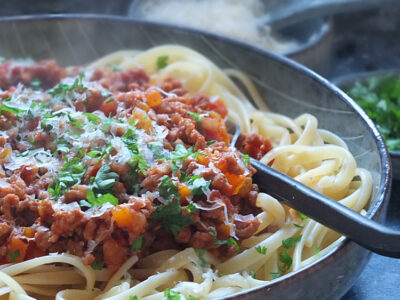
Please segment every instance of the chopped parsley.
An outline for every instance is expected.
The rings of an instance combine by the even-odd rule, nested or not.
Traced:
[[[206,180],[202,177],[198,175],[194,175],[185,181],[186,184],[187,182],[189,189],[190,189],[193,196],[200,196],[204,194],[205,193],[209,192],[209,187],[211,183],[211,181],[210,180]]]
[[[195,205],[194,203],[189,203],[186,207],[187,212],[190,213],[195,213],[199,210],[198,209]]]
[[[84,74],[82,72],[75,80],[73,84],[71,85],[66,84],[64,83],[60,83],[55,87],[49,91],[49,94],[53,96],[58,96],[60,95],[64,97],[69,93],[73,92],[74,91],[78,88],[85,90],[86,89],[83,84],[83,78]]]
[[[97,125],[101,122],[101,118],[98,116],[92,113],[83,113],[83,114],[88,120],[90,122],[95,125]]]
[[[189,300],[197,300],[199,299],[191,295],[189,295]]]
[[[57,141],[57,147],[56,152],[67,153],[71,152],[70,151],[70,148],[68,142],[64,140],[61,139]]]
[[[234,246],[238,252],[240,249],[240,248],[238,244],[234,238],[232,237],[230,237],[226,240],[214,240],[213,243],[219,245],[223,245]]]
[[[133,243],[131,246],[131,250],[133,251],[137,251],[141,249],[142,245],[143,235],[140,235]]]
[[[258,246],[254,248],[256,249],[255,250],[259,253],[263,255],[266,255],[267,251],[267,248],[263,246],[264,247]]]
[[[15,252],[11,251],[8,252],[8,256],[9,260],[13,263],[15,263],[17,259],[21,256],[20,250],[16,250]]]
[[[304,228],[304,226],[296,223],[293,224],[293,225],[298,228]]]
[[[309,218],[308,217],[300,212],[298,210],[297,213],[301,220],[305,220]]]
[[[207,143],[207,147],[208,146],[212,145],[218,141],[214,140],[209,140],[211,141],[207,141],[206,145]]]
[[[135,295],[131,296],[130,296],[129,300],[139,300],[139,298]]]
[[[104,102],[108,104],[108,103],[112,103],[115,102],[115,99],[111,98],[109,99],[108,99]]]
[[[147,147],[152,151],[154,158],[159,159],[163,157],[162,152],[162,151],[164,148],[163,143],[161,142],[151,142],[147,144]]]
[[[194,154],[193,150],[193,146],[188,148],[181,144],[177,144],[174,151],[171,152],[171,161],[172,159],[171,166],[173,171],[177,171],[176,170],[181,168],[185,159]]]
[[[0,106],[0,114],[4,114],[5,112],[13,114],[17,116],[22,113],[25,113],[26,111],[26,110],[14,107],[8,106],[10,105],[3,104],[1,105]]]
[[[244,154],[242,157],[243,161],[245,165],[245,166],[249,166],[250,164],[250,156],[248,154]]]
[[[83,120],[78,120],[74,118],[69,114],[67,114],[67,116],[71,124],[72,125],[77,128],[80,129],[82,129],[83,125]]]
[[[87,201],[85,200],[81,200],[80,202],[80,206],[83,207],[90,207],[101,206],[101,205],[106,203],[110,203],[115,206],[119,204],[118,198],[117,198],[113,195],[109,193],[104,194],[97,197],[96,196],[92,189],[87,189],[86,195]]]
[[[400,77],[394,74],[392,75],[371,77],[363,82],[356,82],[353,87],[349,90],[347,92],[365,111],[377,125],[378,129],[382,134],[389,150],[400,150]]]
[[[119,177],[120,176],[116,173],[111,171],[111,168],[107,165],[103,165],[98,171],[94,179],[93,184],[93,189],[95,193],[110,193],[112,189]]]
[[[250,272],[250,276],[253,278],[255,278],[255,274],[256,275],[254,270],[251,270]]]
[[[320,249],[318,245],[315,246],[314,254],[316,254],[320,253]]]
[[[169,56],[167,55],[163,55],[165,56],[160,56],[157,58],[157,62],[156,63],[157,65],[157,69],[161,69],[165,68],[168,64]]]
[[[283,240],[282,239],[282,244],[285,249],[289,249],[293,247],[301,240],[302,236],[303,235],[298,235],[300,236],[291,237],[287,239]]]
[[[270,272],[271,277],[274,279],[278,278],[278,276],[279,278],[281,274],[278,272]]]
[[[193,222],[189,216],[183,216],[181,212],[181,207],[178,201],[172,201],[166,205],[162,205],[156,206],[156,211],[152,213],[151,218],[156,220],[160,220],[164,229],[168,232],[172,233],[175,236],[187,225],[193,224]]]
[[[39,78],[35,78],[31,81],[30,85],[32,89],[36,90],[40,90],[41,88],[41,80]]]
[[[50,132],[53,128],[53,126],[49,124],[47,124],[46,120],[42,120],[40,123],[41,130],[42,128],[45,131]]]
[[[91,266],[94,270],[102,270],[104,267],[104,262],[102,261],[96,261],[92,263]]]
[[[202,115],[198,113],[188,111],[187,114],[189,115],[195,120],[198,127],[201,132],[203,131],[202,125],[201,123],[201,119]]]
[[[72,186],[80,182],[82,177],[85,172],[85,168],[80,161],[80,159],[76,157],[71,160],[66,162],[57,175],[56,179],[55,179],[53,187],[50,186],[48,190],[52,197],[56,198],[62,195],[63,191],[67,188]]]
[[[159,194],[168,201],[170,201],[174,199],[180,200],[182,198],[181,197],[178,191],[178,187],[175,185],[170,177],[166,175],[164,175],[161,179],[159,187]]]
[[[195,249],[195,251],[198,257],[199,257],[200,263],[200,267],[207,268],[205,267],[209,267],[209,266],[206,260],[205,259],[204,254],[205,256],[205,250],[203,249]]]
[[[166,289],[164,292],[164,296],[166,300],[181,300],[181,294],[180,292],[169,289]]]
[[[290,254],[288,252],[284,251],[282,252],[280,252],[279,257],[280,262],[283,263],[284,267],[283,265],[282,272],[288,271],[287,270],[291,267],[292,263],[292,258]]]

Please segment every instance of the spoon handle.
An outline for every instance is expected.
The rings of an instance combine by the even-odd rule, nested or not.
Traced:
[[[400,233],[363,216],[356,212],[329,198],[296,181],[285,174],[280,173],[256,160],[251,158],[251,165],[256,168],[257,172],[253,177],[254,182],[258,184],[260,191],[267,193],[320,223],[342,234],[362,246],[378,254],[386,256],[400,258]]]
[[[311,17],[322,16],[352,11],[369,9],[381,6],[384,1],[380,0],[283,0],[285,1],[280,0],[279,3],[266,1],[265,7],[267,14],[266,16],[259,19],[258,22],[261,25],[269,25],[275,29],[279,29]]]

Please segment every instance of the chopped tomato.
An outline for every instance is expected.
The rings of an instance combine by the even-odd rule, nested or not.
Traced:
[[[221,99],[216,99],[218,100],[210,101],[209,108],[208,106],[209,110],[211,110],[217,112],[223,119],[228,115],[228,111],[224,103]]]
[[[225,124],[223,120],[218,114],[214,113],[210,113],[209,116],[203,116],[200,120],[204,135],[207,141],[208,140],[214,140],[221,141],[227,143],[228,143],[228,137],[226,128]]]

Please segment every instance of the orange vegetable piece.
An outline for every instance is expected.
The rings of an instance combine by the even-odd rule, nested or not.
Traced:
[[[146,91],[146,100],[149,106],[153,108],[158,106],[161,104],[162,100],[160,93],[155,89],[151,89],[151,90]]]
[[[218,239],[225,240],[223,239],[228,239],[231,235],[231,226],[223,223],[217,226]]]
[[[146,223],[146,218],[142,213],[135,210],[132,207],[119,205],[113,208],[111,212],[118,227],[127,229],[130,232],[137,236],[144,232]]]
[[[2,150],[1,148],[0,155],[0,159],[4,159],[5,158],[11,153],[11,149],[9,148],[3,148]]]
[[[209,161],[210,162],[208,158],[203,154],[200,154],[197,158],[198,163],[199,163],[206,166],[209,165]]]
[[[11,263],[14,262],[21,262],[23,261],[26,254],[27,249],[29,245],[28,241],[19,237],[12,237],[10,241],[8,246],[8,250],[14,254],[16,254],[15,256],[15,260],[13,262],[10,258],[10,255],[7,255],[7,262]],[[17,251],[19,251],[19,255],[17,254]]]
[[[187,196],[188,196],[192,193],[191,192],[188,186],[184,184],[183,184],[179,187],[178,192],[182,198],[182,200],[185,200]]]
[[[246,176],[244,175],[238,175],[230,173],[225,173],[225,175],[228,181],[232,186],[233,187],[232,194],[232,195],[236,195],[239,191],[240,189],[243,185],[246,180]]]
[[[35,230],[33,228],[27,227],[28,228],[24,228],[23,233],[26,237],[31,238],[33,238],[35,233]]]

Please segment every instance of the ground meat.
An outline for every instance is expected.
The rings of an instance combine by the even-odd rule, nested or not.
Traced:
[[[75,230],[80,227],[85,225],[87,223],[87,219],[84,213],[78,208],[68,208],[68,210],[60,210],[56,211],[53,215],[53,222],[51,228],[52,232],[56,235],[65,237],[72,236]]]
[[[0,117],[0,129],[6,131],[7,137],[0,136],[0,260],[5,262],[12,238],[25,245],[20,260],[33,258],[53,252],[68,253],[81,256],[85,264],[103,260],[111,275],[132,255],[144,256],[160,250],[190,247],[208,249],[215,255],[224,259],[237,252],[236,246],[227,245],[226,239],[242,240],[254,234],[260,225],[256,216],[260,211],[255,205],[258,191],[251,178],[255,170],[241,161],[239,152],[229,147],[225,120],[228,112],[221,99],[208,97],[201,94],[191,95],[178,79],[170,78],[154,83],[142,68],[115,71],[109,66],[80,75],[84,68],[76,67],[65,70],[59,67],[51,60],[35,63],[8,62],[0,65],[0,99],[4,99],[22,91],[32,94],[32,87],[45,89],[35,91],[35,105],[46,111],[38,113],[34,108],[25,115],[4,111]],[[247,134],[240,137],[238,144],[242,151],[260,159],[270,148],[269,141],[257,135]],[[52,156],[49,164],[30,156],[31,150],[46,149]],[[22,165],[15,169],[6,168],[11,157]],[[67,76],[77,76],[63,81],[59,86],[54,86]]]
[[[240,134],[240,135],[236,144],[236,147],[243,153],[247,154],[256,159],[261,159],[266,153],[272,149],[272,146],[270,141],[266,138],[254,133],[250,134]]]

